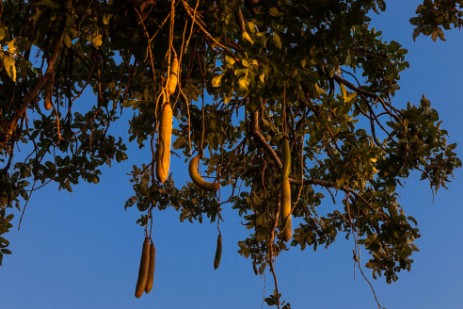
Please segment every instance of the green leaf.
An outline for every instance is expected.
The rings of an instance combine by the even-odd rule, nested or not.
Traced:
[[[72,41],[69,35],[67,34],[65,35],[63,40],[66,47],[71,48],[72,44]]]
[[[245,75],[240,78],[239,78],[238,82],[238,86],[240,90],[240,91],[245,92],[249,91],[250,80],[249,75],[250,74],[245,74]]]
[[[4,67],[8,75],[13,82],[16,82],[16,72],[15,61],[14,57],[10,54],[8,53],[3,57],[3,61]]]
[[[211,83],[212,87],[217,88],[221,86],[222,82],[222,78],[224,74],[223,72],[222,74],[216,75],[213,77]]]
[[[242,34],[242,38],[245,42],[246,41],[252,45],[253,43],[254,45],[254,42],[252,38],[251,37],[248,32],[244,31]]]
[[[272,41],[275,46],[279,49],[282,49],[282,42],[280,36],[275,32],[272,37]]]
[[[103,20],[102,18],[103,25],[108,26],[110,22],[111,18],[114,15],[112,14],[104,14],[103,16]]]
[[[103,38],[102,34],[97,34],[92,40],[92,44],[94,47],[98,49],[103,43]]]
[[[231,68],[235,65],[236,61],[235,58],[232,57],[228,55],[225,55],[224,57],[227,67]]]
[[[271,7],[269,10],[269,15],[273,16],[274,17],[280,17],[285,15],[281,12],[279,10],[277,7]]]
[[[8,50],[10,54],[10,55],[14,55],[16,52],[17,47],[16,44],[16,38],[12,40],[7,44]]]
[[[8,33],[8,28],[4,26],[0,26],[0,41],[4,40],[6,37]]]

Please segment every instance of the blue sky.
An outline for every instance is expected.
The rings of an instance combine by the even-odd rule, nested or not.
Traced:
[[[221,267],[215,271],[212,266],[217,233],[215,224],[201,224],[179,223],[178,214],[171,210],[155,213],[153,235],[157,250],[155,283],[151,293],[136,300],[134,293],[144,229],[134,224],[140,213],[135,208],[125,211],[123,205],[132,192],[128,175],[133,161],[142,162],[148,155],[148,149],[140,151],[136,149],[129,152],[129,161],[106,169],[99,185],[82,184],[74,188],[74,193],[59,191],[53,184],[34,194],[30,202],[20,231],[15,230],[7,236],[14,254],[4,258],[4,265],[0,270],[0,307],[8,309],[39,308],[49,309],[60,308],[72,309],[83,308],[202,308],[264,308],[263,297],[273,292],[273,280],[269,274],[263,277],[254,276],[250,261],[238,255],[236,242],[247,235],[235,213],[228,209],[224,210],[225,222],[221,223],[224,246]],[[407,214],[414,216],[418,221],[422,237],[417,242],[421,252],[414,253],[413,271],[400,273],[398,282],[387,285],[382,277],[372,282],[382,305],[388,308],[460,308],[463,301],[463,223],[463,211],[460,194],[463,188],[463,171],[459,169],[448,190],[440,190],[434,199],[427,183],[418,181],[418,175],[412,175],[400,190],[400,200]],[[401,89],[394,101],[402,105],[408,101],[417,103],[424,93],[439,112],[444,127],[449,133],[449,141],[458,143],[457,153],[463,158],[463,87],[461,75],[463,71],[463,33],[455,30],[446,33],[447,42],[432,42],[430,38],[420,36],[414,43],[409,21],[419,1],[389,1],[387,14],[373,17],[377,29],[382,30],[385,39],[399,41],[409,52],[410,68],[402,74]],[[340,237],[329,249],[299,251],[296,247],[278,257],[276,268],[280,289],[293,308],[376,308],[373,296],[368,286],[357,271],[355,280],[352,256],[353,243]],[[186,174],[187,165],[182,159],[174,163],[173,172],[177,175]]]

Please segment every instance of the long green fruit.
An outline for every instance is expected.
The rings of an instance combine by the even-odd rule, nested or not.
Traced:
[[[139,267],[139,271],[137,281],[135,295],[138,298],[140,298],[145,290],[146,285],[148,277],[149,264],[150,256],[150,239],[146,236],[143,245],[142,253]]]
[[[214,269],[217,269],[219,266],[221,261],[222,249],[222,239],[221,234],[219,234],[217,240],[217,244],[214,261]]]

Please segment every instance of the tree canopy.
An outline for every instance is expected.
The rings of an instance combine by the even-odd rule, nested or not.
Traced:
[[[9,253],[7,235],[14,215],[21,211],[33,192],[53,181],[68,192],[81,181],[98,184],[102,166],[127,160],[127,147],[136,147],[151,154],[151,160],[131,169],[133,194],[122,207],[136,207],[141,213],[137,223],[145,228],[145,236],[151,237],[152,209],[175,208],[181,221],[217,222],[228,219],[221,215],[221,208],[232,207],[249,231],[249,237],[238,243],[238,253],[250,259],[256,274],[273,269],[275,257],[294,246],[304,250],[332,244],[339,235],[352,238],[355,244],[354,259],[358,264],[360,249],[370,253],[365,265],[375,277],[384,276],[388,283],[397,280],[400,270],[410,270],[419,232],[416,221],[398,201],[397,187],[415,171],[429,183],[433,192],[447,185],[455,168],[462,166],[436,112],[424,95],[420,102],[403,104],[394,101],[401,72],[407,68],[406,51],[398,42],[384,40],[380,31],[371,26],[370,17],[387,9],[385,0],[341,0],[300,1],[222,0],[132,0],[110,1],[82,0],[16,0],[0,2],[0,189],[0,260]],[[461,1],[424,0],[410,21],[415,26],[414,39],[421,34],[445,41],[444,30],[463,25]],[[190,162],[191,182],[178,184],[179,176],[169,172],[170,155],[176,155]],[[127,114],[130,119],[126,125],[127,136],[113,136],[110,127],[117,122],[127,121]],[[280,306],[280,294],[276,291],[267,300],[267,304]],[[80,100],[86,90],[95,93],[93,102]],[[198,174],[198,165],[202,166],[207,176]]]

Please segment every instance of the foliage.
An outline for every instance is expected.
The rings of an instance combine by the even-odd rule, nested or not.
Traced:
[[[174,207],[179,213],[180,221],[223,220],[220,208],[231,206],[245,221],[251,236],[239,242],[239,254],[252,259],[256,274],[272,268],[275,256],[292,247],[329,247],[339,234],[354,238],[356,252],[362,246],[371,254],[366,266],[377,276],[385,276],[387,282],[396,281],[399,270],[410,270],[419,232],[414,218],[408,216],[398,201],[397,186],[415,170],[436,190],[445,187],[455,168],[461,166],[453,144],[448,144],[437,113],[425,97],[417,104],[400,105],[393,102],[401,72],[408,67],[405,49],[396,41],[386,42],[370,24],[370,15],[386,10],[385,0],[354,0],[292,1],[228,0],[206,1],[128,0],[118,1],[72,0],[0,1],[1,84],[0,89],[0,157],[1,257],[8,252],[8,242],[3,236],[11,226],[12,206],[28,200],[32,190],[54,181],[69,192],[80,180],[98,184],[102,166],[127,160],[127,144],[152,153],[152,160],[132,169],[133,194],[124,207],[136,206],[141,212],[139,223],[147,228],[152,209]],[[223,202],[218,201],[213,192],[204,192],[191,183],[175,186],[176,174],[162,184],[155,176],[161,108],[166,101],[174,107],[173,151],[186,159],[195,153],[202,155],[207,173],[231,193]],[[462,26],[460,1],[426,1],[417,8],[417,16],[410,20],[416,27],[413,37],[422,34],[444,39],[442,29]],[[291,167],[289,173],[294,233],[291,242],[283,241],[279,222],[282,163],[282,140],[290,139]],[[128,124],[129,143],[111,133],[111,126],[125,114],[132,116]],[[179,83],[171,94],[166,89],[175,56],[180,62]],[[95,93],[95,102],[84,102],[80,99],[85,90]],[[280,306],[280,295],[277,290],[266,302]]]
[[[416,12],[419,15],[411,19],[411,23],[416,26],[413,35],[415,39],[419,34],[430,35],[435,42],[438,38],[445,41],[444,31],[453,28],[451,27],[460,28],[463,26],[463,2],[458,0],[425,0],[423,4],[419,5]]]

